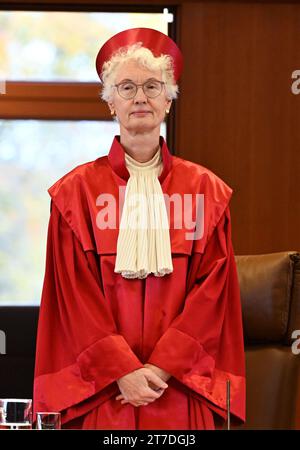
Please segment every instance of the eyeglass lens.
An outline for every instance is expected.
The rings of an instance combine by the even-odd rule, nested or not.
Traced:
[[[118,85],[118,91],[120,95],[124,98],[128,98],[126,99],[132,98],[136,95],[138,87],[135,83],[131,82],[125,82]],[[143,90],[146,96],[149,97],[153,98],[159,95],[162,89],[162,86],[160,82],[151,80],[153,81],[148,81],[142,85]]]

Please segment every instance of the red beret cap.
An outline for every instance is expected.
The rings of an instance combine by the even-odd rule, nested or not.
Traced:
[[[168,54],[173,58],[174,70],[174,75],[175,81],[177,81],[182,71],[183,63],[183,56],[177,44],[168,36],[156,30],[148,28],[134,28],[122,31],[116,34],[108,40],[105,43],[100,49],[96,58],[96,69],[100,79],[103,65],[105,61],[108,61],[119,48],[141,42],[143,46],[151,50],[156,57],[162,54]]]

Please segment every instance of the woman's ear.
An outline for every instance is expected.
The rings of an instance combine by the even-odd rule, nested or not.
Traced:
[[[115,109],[113,103],[109,102],[108,105],[112,116],[113,115],[115,114]]]
[[[166,105],[166,113],[168,114],[170,112],[171,104],[172,104],[172,100],[167,100]]]

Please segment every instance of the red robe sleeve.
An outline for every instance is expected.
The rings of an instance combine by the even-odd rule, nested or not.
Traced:
[[[96,269],[96,257],[93,251],[84,251],[80,242],[69,225],[61,214],[55,203],[51,201],[52,206],[48,229],[46,265],[38,325],[34,382],[34,411],[61,411],[63,423],[80,415],[80,405],[84,405],[85,413],[92,405],[96,394],[108,387],[117,379],[130,372],[144,366],[136,356],[122,335],[118,334],[112,315],[102,291],[101,281]]]
[[[186,386],[190,393],[205,402],[222,418],[226,419],[226,379],[231,381],[231,418],[233,424],[242,424],[245,420],[245,364],[241,306],[239,285],[231,238],[231,222],[228,204],[210,236],[203,253],[196,252],[191,255],[187,283],[187,294],[182,312],[176,317],[158,341],[147,362],[162,368],[182,383],[183,390]]]

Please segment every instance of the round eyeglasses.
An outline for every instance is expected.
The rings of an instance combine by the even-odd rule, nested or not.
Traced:
[[[142,84],[137,84],[131,81],[124,81],[113,86],[117,88],[117,90],[120,96],[125,99],[130,99],[134,98],[136,94],[139,87],[142,87],[143,91],[146,96],[150,98],[154,98],[158,96],[162,92],[162,88],[165,83],[161,81],[157,80],[149,80]]]

